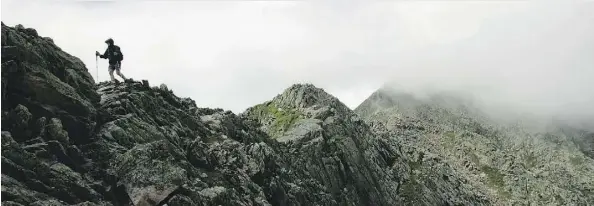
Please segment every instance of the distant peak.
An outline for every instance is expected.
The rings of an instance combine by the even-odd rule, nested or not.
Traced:
[[[284,92],[273,99],[274,103],[281,105],[296,108],[305,108],[310,107],[317,104],[323,104],[339,102],[338,99],[328,93],[322,89],[315,86],[309,83],[303,84],[295,84],[284,90]]]

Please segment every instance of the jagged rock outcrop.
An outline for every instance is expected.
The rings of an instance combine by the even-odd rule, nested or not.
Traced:
[[[378,153],[366,154],[374,149],[372,140],[373,136],[359,118],[339,101],[322,90],[311,85],[305,85],[294,85],[273,100],[250,109],[249,108],[245,115],[263,123],[267,132],[284,146],[282,154],[295,169],[300,168],[303,178],[310,177],[326,186],[325,191],[335,197],[340,205],[391,205],[396,204],[397,194],[386,189],[390,188],[394,192],[398,185],[384,170],[387,166],[385,160],[380,158]]]
[[[336,98],[310,84],[299,84],[289,88],[272,100],[249,109],[243,114],[260,122],[264,131],[281,144],[285,158],[289,160],[291,167],[297,169],[327,186],[328,192],[334,195],[340,205],[454,205],[485,204],[490,201],[482,194],[474,192],[458,179],[447,178],[453,170],[437,158],[410,153],[404,153],[397,142],[382,133],[376,133],[353,112]],[[441,170],[432,173],[418,174],[417,162],[433,162],[432,166],[439,166]]]
[[[94,188],[95,180],[84,175],[91,163],[80,149],[81,144],[87,143],[96,125],[97,110],[95,106],[99,103],[99,95],[95,92],[96,86],[81,60],[62,51],[50,41],[38,36],[34,29],[26,29],[21,26],[9,27],[2,23],[2,176],[2,184],[3,204],[47,205],[59,200],[64,203],[73,204],[82,203],[87,201],[102,204],[104,197]]]
[[[455,168],[459,178],[469,183],[475,189],[486,193],[498,205],[586,205],[594,202],[594,165],[594,161],[581,151],[573,140],[578,139],[587,141],[587,133],[553,127],[543,131],[534,131],[523,125],[509,125],[492,120],[469,102],[452,95],[435,94],[424,99],[386,87],[377,91],[354,110],[370,124],[383,126],[374,127],[378,133],[384,132],[387,136],[400,137],[395,139],[404,150],[433,154],[447,162]]]
[[[99,97],[95,91],[96,87],[91,76],[87,71],[84,64],[79,59],[64,52],[52,42],[38,36],[36,31],[30,28],[26,29],[21,26],[16,28],[10,28],[2,24],[2,105],[4,112],[21,104],[33,113],[43,116],[58,116],[67,129],[72,141],[76,143],[83,143],[86,139],[78,137],[86,137],[91,134],[96,122],[95,120],[96,114],[95,106],[98,101]]]

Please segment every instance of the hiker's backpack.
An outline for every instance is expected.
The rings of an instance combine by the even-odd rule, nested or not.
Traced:
[[[114,48],[113,55],[115,60],[118,61],[122,61],[124,59],[123,54],[121,51],[120,47],[114,45],[113,50]]]

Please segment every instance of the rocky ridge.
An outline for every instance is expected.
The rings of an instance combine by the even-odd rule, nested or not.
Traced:
[[[420,144],[425,138],[422,131],[448,131],[414,119],[401,120],[396,131],[391,121],[368,121],[369,114],[357,114],[325,91],[310,84],[295,84],[271,100],[255,106],[238,115],[222,109],[199,108],[192,99],[178,97],[164,85],[151,86],[148,81],[134,81],[118,84],[104,82],[96,84],[80,59],[65,53],[48,38],[40,37],[34,29],[2,25],[2,196],[2,204],[11,205],[490,205],[508,202],[491,193],[490,188],[467,176],[474,173],[458,169],[459,165],[447,155],[457,155]],[[590,200],[587,192],[590,187],[588,179],[582,178],[564,183],[550,183],[552,190],[561,191],[567,203],[581,203]],[[581,185],[579,190],[564,190],[567,184]],[[590,172],[586,163],[576,171]],[[506,188],[516,187],[504,176]],[[576,191],[582,194],[566,194]]]
[[[591,141],[592,133],[571,128],[552,125],[543,130],[533,130],[521,124],[501,123],[490,119],[470,102],[453,95],[434,94],[425,100],[388,87],[384,87],[373,94],[354,110],[370,124],[380,124],[385,125],[376,131],[388,133],[387,135],[401,137],[395,139],[402,148],[432,153],[440,157],[453,166],[475,187],[489,194],[497,205],[588,205],[594,202],[594,160],[588,156],[590,149],[584,149],[582,142]]]
[[[48,38],[39,37],[36,30],[20,26],[10,27],[2,24],[2,184],[3,204],[11,205],[296,205],[391,205],[419,200],[428,204],[462,204],[484,200],[483,196],[452,189],[458,180],[441,181],[449,195],[444,195],[425,186],[421,182],[407,183],[411,169],[400,154],[399,146],[375,136],[367,125],[342,103],[319,88],[305,84],[294,85],[269,103],[256,106],[239,115],[220,109],[198,108],[192,99],[176,97],[165,85],[151,87],[147,81],[116,84],[103,82],[96,85],[81,60],[65,53]],[[400,193],[408,191],[406,185],[427,188],[427,195],[414,199]]]

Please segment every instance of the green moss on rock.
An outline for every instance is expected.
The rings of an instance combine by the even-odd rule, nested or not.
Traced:
[[[262,122],[269,119],[271,120],[268,125],[268,132],[273,136],[284,133],[284,132],[289,130],[298,120],[302,119],[302,113],[296,109],[279,107],[273,103],[266,103],[255,106],[252,111],[252,116],[253,116]]]
[[[499,187],[503,187],[504,185],[503,174],[500,173],[497,169],[484,165],[481,167],[481,171],[483,171],[487,176],[489,181],[488,181],[490,186]]]

